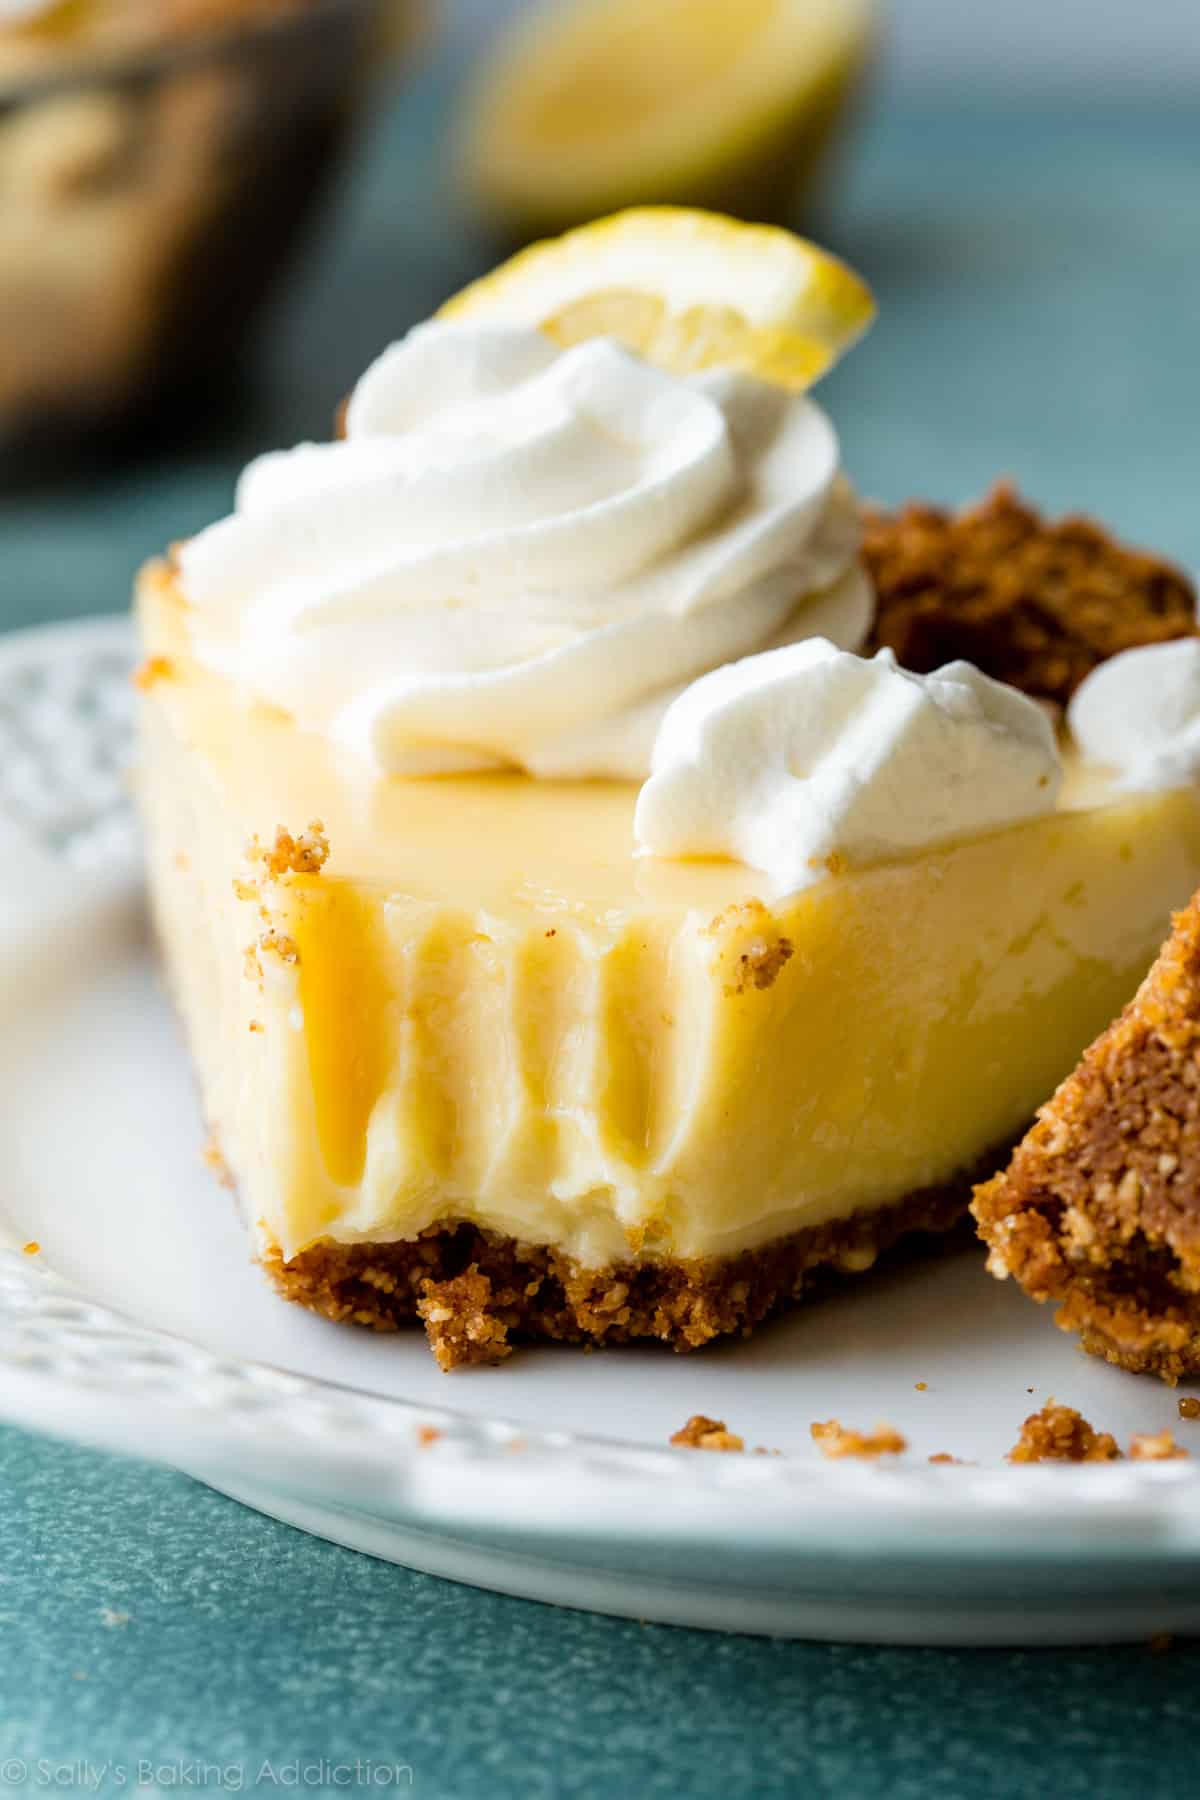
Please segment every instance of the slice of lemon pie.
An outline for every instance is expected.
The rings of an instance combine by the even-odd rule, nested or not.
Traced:
[[[1011,1139],[1143,975],[1170,912],[1200,880],[1200,795],[1171,783],[1133,792],[1077,755],[1036,700],[966,661],[914,674],[882,648],[899,593],[890,571],[910,519],[871,525],[871,582],[833,428],[801,390],[869,321],[869,296],[847,269],[788,235],[685,214],[639,213],[530,252],[379,358],[350,399],[343,440],[262,459],[243,476],[235,513],[145,572],[140,585],[144,743],[141,782],[154,910],[214,1130],[278,1287],[329,1316],[383,1328],[422,1317],[442,1366],[498,1359],[521,1335],[610,1342],[652,1336],[684,1348],[751,1325],[804,1290],[820,1267],[860,1272],[904,1232],[952,1224],[982,1160]],[[1107,570],[1127,640],[1192,630],[1186,586],[1160,564],[1138,564],[1098,535],[1089,554]],[[943,524],[949,566],[988,527],[986,513]]]

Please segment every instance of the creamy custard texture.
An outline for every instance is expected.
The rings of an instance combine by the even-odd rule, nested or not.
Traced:
[[[243,695],[190,657],[188,614],[161,573],[142,583],[143,632],[167,669],[147,694],[143,780],[159,918],[223,1147],[264,1240],[290,1255],[316,1242],[407,1239],[439,1221],[470,1220],[530,1244],[554,1244],[591,1267],[626,1258],[721,1256],[951,1178],[1018,1129],[1132,992],[1181,902],[1200,880],[1200,800],[1192,790],[1129,795],[1072,810],[1071,788],[1056,814],[878,867],[842,874],[778,902],[746,865],[632,858],[633,783],[546,783],[506,774],[420,780],[365,772],[360,760]],[[322,872],[261,882],[257,899],[236,898],[247,837],[323,818],[332,852]]]

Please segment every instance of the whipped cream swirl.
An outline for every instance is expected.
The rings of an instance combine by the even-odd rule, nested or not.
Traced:
[[[887,861],[922,848],[1004,827],[1054,811],[1063,774],[1051,720],[1033,700],[960,660],[923,676],[901,669],[888,649],[869,660],[841,652],[830,642],[812,640],[725,666],[698,680],[669,710],[656,743],[652,774],[639,793],[634,830],[642,853],[663,856],[726,856],[762,870],[786,893],[807,887],[840,867]]]
[[[535,329],[431,322],[381,355],[360,382],[348,407],[345,440],[267,456],[250,465],[239,483],[235,513],[184,545],[179,562],[200,656],[311,728],[365,752],[384,770],[415,775],[512,766],[546,777],[645,777],[666,708],[698,676],[744,655],[817,635],[854,650],[869,632],[874,600],[858,558],[858,516],[829,420],[810,400],[722,370],[677,380],[606,339],[562,351]]]
[[[1119,771],[1121,787],[1132,790],[1191,785],[1200,779],[1200,638],[1184,638],[1127,650],[1098,665],[1082,683],[1068,705],[1067,720],[1072,735],[1087,760]]]

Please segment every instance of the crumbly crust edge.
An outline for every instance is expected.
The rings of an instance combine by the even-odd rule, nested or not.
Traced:
[[[922,673],[960,657],[1032,697],[1063,706],[1091,669],[1127,648],[1197,635],[1196,592],[1188,577],[1164,558],[1121,542],[1096,522],[1077,516],[1048,520],[1022,498],[1010,482],[998,482],[981,502],[956,513],[916,500],[892,514],[866,508],[863,554],[876,590],[877,612],[868,649],[891,648],[903,667]]]
[[[1173,932],[1132,1003],[1086,1052],[1079,1066],[1046,1104],[1005,1170],[977,1189],[971,1206],[995,1276],[1013,1276],[1033,1300],[1057,1302],[1056,1324],[1080,1335],[1084,1349],[1132,1372],[1157,1374],[1171,1384],[1200,1372],[1200,1213],[1193,1200],[1200,1182],[1200,894],[1175,918]]]
[[[721,1258],[640,1261],[586,1269],[551,1247],[530,1246],[466,1223],[445,1222],[406,1242],[346,1244],[322,1241],[287,1259],[271,1244],[260,1257],[265,1271],[284,1298],[333,1320],[389,1333],[420,1319],[441,1369],[499,1362],[521,1341],[561,1341],[592,1347],[652,1339],[686,1352],[728,1335],[747,1335],[763,1321],[807,1296],[831,1277],[863,1273],[906,1238],[946,1235],[965,1215],[972,1180],[966,1176],[912,1193],[895,1203],[800,1231],[756,1249]]]

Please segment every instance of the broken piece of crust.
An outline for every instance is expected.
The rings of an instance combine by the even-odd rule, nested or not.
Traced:
[[[972,1207],[994,1276],[1013,1276],[1035,1301],[1058,1301],[1057,1325],[1080,1334],[1086,1350],[1133,1371],[1156,1373],[1170,1382],[1200,1371],[1200,898],[1199,894],[1174,920],[1173,932],[1133,1002],[1085,1054],[1079,1066],[1044,1107],[1004,1172],[976,1190]]]
[[[893,514],[867,510],[864,555],[877,595],[877,615],[869,648],[891,647],[902,667],[923,673],[960,657],[1034,697],[1064,704],[1091,669],[1123,649],[1196,634],[1196,595],[1185,574],[1161,558],[1123,544],[1090,519],[1074,516],[1048,521],[1024,501],[1010,483],[1000,481],[979,504],[955,514],[915,501]]]
[[[1121,1454],[1113,1435],[1098,1431],[1076,1410],[1049,1400],[1043,1408],[1027,1417],[1022,1426],[1017,1443],[1009,1454],[1009,1461],[1015,1463],[1033,1463],[1049,1461],[1090,1462],[1118,1460]]]
[[[729,1429],[724,1421],[711,1418],[701,1414],[690,1416],[685,1426],[671,1436],[670,1442],[673,1446],[721,1452],[742,1452],[745,1447],[743,1438]]]

